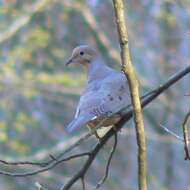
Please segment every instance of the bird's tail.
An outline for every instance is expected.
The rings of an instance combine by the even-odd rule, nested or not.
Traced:
[[[87,117],[82,116],[77,118],[76,118],[66,127],[66,131],[69,133],[73,132],[74,130],[78,129],[83,126],[85,126],[90,119]]]

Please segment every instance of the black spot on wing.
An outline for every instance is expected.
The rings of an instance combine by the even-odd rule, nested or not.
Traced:
[[[119,91],[123,91],[125,89],[123,85],[122,84],[119,90]]]
[[[115,99],[112,97],[110,97],[109,100],[112,101]]]
[[[118,97],[121,102],[122,98],[122,97],[120,96]]]
[[[114,99],[109,93],[108,97],[110,101],[113,101]]]

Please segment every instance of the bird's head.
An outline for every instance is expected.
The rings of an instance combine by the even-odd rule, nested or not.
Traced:
[[[75,48],[74,49],[71,56],[67,62],[66,61],[66,65],[73,64],[81,64],[85,66],[87,66],[94,60],[97,55],[97,53],[95,49],[87,45],[80,45],[82,46],[78,46]]]

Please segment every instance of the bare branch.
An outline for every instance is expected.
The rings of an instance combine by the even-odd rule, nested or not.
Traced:
[[[87,171],[91,165],[96,156],[102,148],[104,145],[108,140],[116,131],[115,132],[112,128],[101,140],[94,148],[90,153],[89,157],[88,158],[83,167],[73,176],[63,188],[60,189],[63,190],[69,190],[71,186],[79,180],[79,179],[84,178],[85,175]],[[109,132],[112,131],[113,133],[112,135],[112,133]]]
[[[184,143],[185,158],[184,159],[186,160],[190,160],[190,154],[188,148],[189,142],[190,140],[188,136],[187,122],[190,117],[190,110],[186,115],[182,124],[183,134],[183,138],[179,136],[175,133],[170,130],[162,125],[160,125],[162,128],[163,129],[168,133],[173,136],[177,139],[183,142],[184,142]]]
[[[82,186],[83,190],[87,189],[85,187],[85,182],[84,177],[85,176],[81,177]]]
[[[45,188],[38,182],[36,182],[35,185],[37,188],[37,190],[49,190]]]
[[[114,142],[113,147],[110,153],[110,155],[108,159],[106,167],[104,176],[103,177],[98,183],[96,187],[97,190],[106,180],[108,176],[109,170],[110,165],[111,161],[112,158],[117,146],[117,133],[115,133],[114,135],[115,139],[114,137]]]
[[[134,120],[136,131],[136,136],[138,148],[138,176],[139,190],[147,190],[147,175],[146,156],[146,141],[144,129],[143,115],[142,110],[140,99],[140,95],[139,84],[135,68],[132,63],[130,54],[129,50],[128,41],[127,29],[125,16],[124,9],[124,1],[122,0],[113,0],[115,14],[118,33],[119,34],[119,38],[121,50],[122,68],[123,71],[125,75],[128,80],[133,108],[134,116]]]
[[[190,160],[190,156],[188,148],[189,142],[188,131],[187,126],[187,122],[190,117],[190,110],[186,115],[182,124],[183,131],[184,143],[185,156],[185,160]]]
[[[4,160],[0,160],[1,165],[2,164],[9,165],[15,165],[13,166],[22,165],[31,165],[44,167],[44,166],[48,165],[49,162],[37,162],[23,161],[17,161],[13,162]]]
[[[89,156],[90,154],[89,152],[85,152],[83,153],[77,154],[61,159],[54,160],[47,164],[47,166],[43,166],[43,168],[33,171],[30,172],[16,173],[4,171],[0,171],[0,175],[2,175],[14,177],[23,177],[35,175],[41,173],[42,173],[49,170],[53,168],[59,164],[63,162],[68,161],[72,159],[79,158],[85,156]],[[29,164],[31,164],[30,162]],[[14,163],[13,165],[15,165]],[[42,165],[41,166],[42,168]]]
[[[183,138],[179,136],[175,133],[164,126],[160,124],[160,126],[163,130],[164,128],[164,132],[165,131],[177,139],[183,142],[184,142],[184,139]]]

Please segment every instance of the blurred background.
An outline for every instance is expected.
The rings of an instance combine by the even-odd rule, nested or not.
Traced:
[[[0,0],[0,128],[0,159],[13,161],[20,160],[43,160],[51,153],[55,155],[61,152],[85,132],[86,128],[81,129],[73,135],[66,134],[64,128],[73,117],[77,102],[86,80],[86,75],[82,67],[65,67],[64,64],[75,46],[81,44],[90,44],[99,50],[108,64],[120,71],[120,53],[112,3],[110,0]],[[186,66],[190,64],[190,34],[190,0],[125,0],[131,54],[141,82],[142,94],[156,87],[173,74]],[[183,95],[190,92],[190,77],[188,75],[147,107],[144,112],[145,118],[145,128],[147,136],[148,170],[148,184],[150,190],[190,190],[190,180],[189,176],[190,162],[184,160],[183,144],[167,134],[158,125],[163,124],[178,135],[182,136],[181,124],[185,115],[190,108],[190,98]],[[119,135],[118,147],[112,161],[109,177],[100,190],[136,190],[138,186],[137,181],[137,148],[133,123],[129,122]],[[15,178],[0,176],[0,190],[36,190],[35,183],[38,182],[49,190],[59,189],[74,173],[81,164],[81,160],[73,160],[66,164],[62,164],[47,172],[25,178]],[[91,190],[104,173],[104,167],[112,144],[111,140],[100,153],[86,176],[87,188]],[[5,167],[1,165],[1,170],[25,172],[30,171],[30,167]],[[77,151],[83,151],[89,149],[95,144],[96,140],[92,139],[79,147]],[[72,189],[82,189],[80,182]]]

